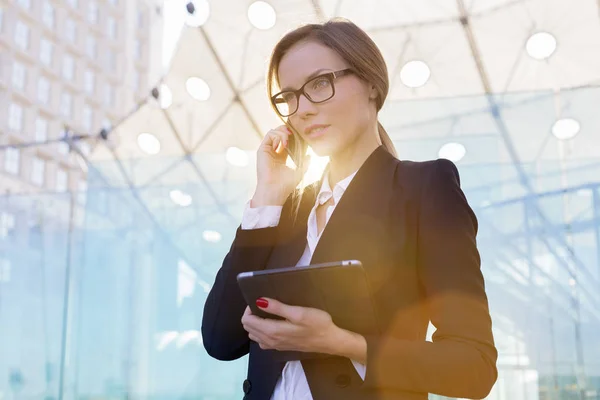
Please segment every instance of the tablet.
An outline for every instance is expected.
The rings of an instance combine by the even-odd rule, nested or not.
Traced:
[[[256,306],[256,300],[261,297],[273,298],[286,304],[320,309],[328,312],[337,326],[361,334],[376,334],[380,332],[368,279],[361,262],[356,260],[345,260],[343,261],[241,273],[237,275],[237,280],[242,293],[253,314],[264,318],[283,319],[280,317],[267,313]]]

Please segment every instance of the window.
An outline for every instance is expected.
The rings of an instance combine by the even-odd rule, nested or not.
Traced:
[[[54,29],[54,24],[55,16],[54,9],[49,0],[44,1],[43,12],[42,18],[44,25],[50,29]]]
[[[78,192],[77,199],[80,204],[84,204],[86,202],[87,194],[87,188],[88,186],[86,181],[79,181],[77,189]]]
[[[83,109],[83,125],[85,129],[88,134],[91,133],[92,128],[93,124],[93,112],[90,106],[89,105],[85,105]]]
[[[144,26],[144,12],[140,10],[137,14],[137,23],[138,29],[142,29]]]
[[[63,92],[61,96],[60,111],[62,116],[67,117],[71,117],[72,111],[72,97],[71,93]]]
[[[32,159],[31,182],[38,186],[42,186],[44,183],[45,166],[45,162],[41,159],[37,157],[33,157]]]
[[[67,172],[62,169],[58,168],[56,175],[56,190],[60,192],[62,192],[67,191],[68,181],[68,176]]]
[[[107,24],[107,32],[108,36],[112,39],[116,39],[117,34],[116,31],[117,27],[116,26],[116,22],[114,18],[115,17],[108,17]]]
[[[12,77],[12,83],[13,87],[21,90],[25,90],[26,74],[26,69],[24,65],[20,63],[15,61],[13,64]]]
[[[67,0],[67,2],[71,7],[76,8],[77,8],[78,4],[78,0]]]
[[[11,263],[9,259],[4,258],[0,258],[0,283],[6,283],[10,282],[11,278]],[[2,233],[0,231],[0,237],[2,237]]]
[[[35,128],[35,140],[38,142],[43,142],[47,140],[48,126],[48,121],[44,118],[38,116],[36,119]]]
[[[11,103],[9,107],[9,115],[8,126],[10,130],[17,131],[21,131],[23,124],[23,109],[19,104]]]
[[[65,25],[65,36],[68,41],[72,43],[75,43],[76,39],[76,27],[75,22],[71,19],[70,18],[66,20]]]
[[[133,89],[136,94],[140,89],[140,77],[138,72],[134,70],[133,75]]]
[[[10,235],[13,231],[15,227],[15,219],[16,221],[15,215],[7,212],[2,212],[0,215],[0,238],[5,238]]]
[[[95,81],[95,76],[93,72],[93,71],[89,70],[89,69],[85,71],[84,80],[84,88],[86,93],[90,95],[94,95]]]
[[[110,3],[114,6],[116,6],[118,2],[118,0],[109,0],[109,4]]]
[[[48,104],[50,99],[50,83],[48,79],[42,76],[43,77],[40,77],[38,81],[37,94],[37,99],[43,104]]]
[[[115,103],[115,92],[113,86],[109,84],[108,83],[105,87],[104,100],[106,106],[109,107],[113,107]]]
[[[115,54],[113,50],[108,50],[107,55],[107,68],[112,72],[116,72],[117,67],[116,64],[116,58]]]
[[[86,42],[86,53],[89,58],[95,59],[96,57],[96,53],[97,43],[95,37],[91,36],[88,36]]]
[[[22,7],[25,9],[30,9],[31,5],[31,0],[17,0],[17,3]]]
[[[70,151],[70,149],[69,144],[64,141],[62,141],[58,143],[58,152],[63,155],[68,155]]]
[[[62,73],[62,77],[67,80],[73,80],[74,76],[74,70],[75,66],[73,57],[67,54],[66,54],[63,59]]]
[[[98,22],[98,6],[96,2],[97,1],[91,0],[88,4],[88,22],[89,22],[94,24]]]
[[[5,165],[4,167],[6,172],[17,175],[20,170],[20,152],[18,148],[8,147],[5,152]]]
[[[134,42],[134,59],[139,60],[141,57],[141,44],[139,40],[137,38]]]
[[[53,47],[52,43],[46,39],[41,39],[40,44],[40,59],[42,63],[50,67],[52,63]]]
[[[18,21],[15,26],[14,37],[15,42],[20,49],[24,51],[28,49],[29,45],[29,27],[22,22]]]

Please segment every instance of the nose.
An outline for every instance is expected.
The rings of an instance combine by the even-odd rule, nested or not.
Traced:
[[[298,106],[297,115],[301,118],[306,118],[307,116],[315,114],[317,109],[315,104],[308,100],[304,94],[300,94],[298,101]]]

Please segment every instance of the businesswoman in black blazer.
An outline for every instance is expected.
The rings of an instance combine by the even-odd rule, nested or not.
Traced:
[[[393,145],[377,118],[389,88],[386,64],[374,42],[352,22],[338,19],[322,24],[307,25],[287,34],[274,49],[269,67],[268,86],[273,106],[286,124],[267,133],[258,150],[256,190],[245,211],[244,218],[205,303],[202,327],[204,345],[209,355],[220,360],[235,360],[249,353],[248,379],[243,384],[245,400],[338,399],[426,399],[428,393],[479,400],[488,395],[497,377],[497,355],[476,242],[477,221],[462,192],[456,167],[449,161],[411,162],[397,160]],[[250,313],[235,279],[239,272],[350,259],[360,260],[366,268],[383,334],[366,337],[337,327],[325,311],[282,304],[274,299],[260,299],[256,304],[271,313],[283,316],[284,320],[263,319]],[[296,189],[305,169],[302,161],[296,170],[286,167],[286,149],[293,137],[297,144],[306,143],[319,155],[331,157],[324,178],[300,191]],[[431,342],[425,340],[429,321],[436,329]]]

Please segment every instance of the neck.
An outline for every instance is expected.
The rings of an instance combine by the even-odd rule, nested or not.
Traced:
[[[364,134],[359,136],[364,140],[358,140],[354,143],[348,146],[341,151],[330,157],[328,176],[330,186],[333,187],[340,181],[353,173],[359,169],[367,158],[371,155],[373,151],[381,145],[377,129],[375,126],[375,132],[371,134]]]

